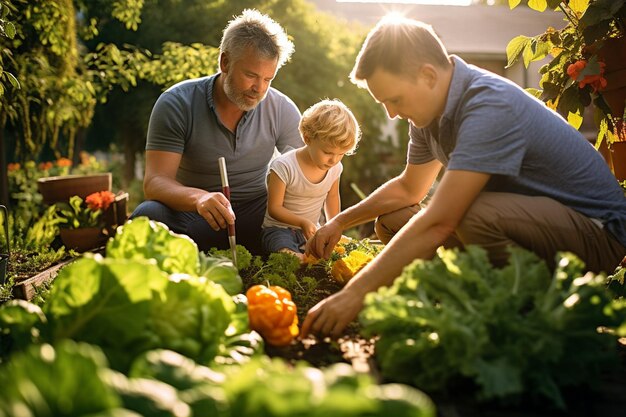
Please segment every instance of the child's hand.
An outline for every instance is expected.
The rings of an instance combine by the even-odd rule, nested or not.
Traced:
[[[317,229],[315,225],[311,222],[307,220],[303,220],[300,226],[304,236],[306,240],[309,240],[315,233]]]

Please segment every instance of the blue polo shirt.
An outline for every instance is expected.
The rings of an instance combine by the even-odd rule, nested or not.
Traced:
[[[418,164],[437,159],[449,170],[464,170],[491,174],[486,191],[515,193],[524,195],[549,197],[591,218],[599,219],[605,227],[622,245],[626,246],[626,197],[602,157],[584,137],[557,113],[510,81],[469,64],[453,55],[455,67],[444,112],[440,119],[427,128],[416,128],[411,124],[408,163]]]
[[[155,104],[149,122],[146,149],[181,153],[182,157],[176,178],[181,184],[214,192],[222,190],[218,158],[225,157],[233,204],[266,197],[265,180],[269,163],[276,149],[281,153],[304,146],[298,128],[301,115],[295,104],[285,95],[273,88],[269,89],[266,97],[253,110],[246,112],[233,133],[222,124],[217,115],[213,98],[213,85],[219,74],[185,81],[171,87],[162,94]]]

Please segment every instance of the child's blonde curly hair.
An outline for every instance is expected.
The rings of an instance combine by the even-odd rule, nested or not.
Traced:
[[[299,126],[299,130],[306,144],[315,141],[321,141],[335,147],[343,149],[349,149],[345,155],[350,155],[355,152],[361,136],[360,128],[356,119],[350,109],[342,102],[336,99],[324,99],[308,108],[303,114]]]

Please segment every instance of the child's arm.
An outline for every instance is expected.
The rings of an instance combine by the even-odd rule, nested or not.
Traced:
[[[274,171],[270,171],[268,182],[268,212],[271,217],[276,220],[293,226],[299,228],[301,228],[306,239],[310,238],[315,233],[316,229],[315,225],[309,221],[301,217],[294,214],[289,210],[284,207],[284,200],[286,185],[278,176]]]
[[[340,210],[340,204],[339,181],[339,177],[333,184],[330,189],[327,195],[324,206],[326,219],[327,221],[339,214]]]

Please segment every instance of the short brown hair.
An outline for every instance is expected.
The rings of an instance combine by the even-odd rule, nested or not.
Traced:
[[[429,63],[441,67],[446,67],[450,65],[449,56],[445,47],[430,25],[412,19],[401,17],[386,18],[380,20],[374,28],[369,32],[357,57],[355,65],[350,75],[351,82],[364,88],[364,81],[371,77],[375,70],[380,68],[392,74],[400,75],[411,74],[424,63]]]
[[[306,141],[322,141],[336,147],[349,150],[346,154],[353,154],[360,139],[361,133],[357,120],[351,111],[344,103],[337,99],[333,100],[325,99],[309,107],[303,114],[299,126],[300,132]]]

